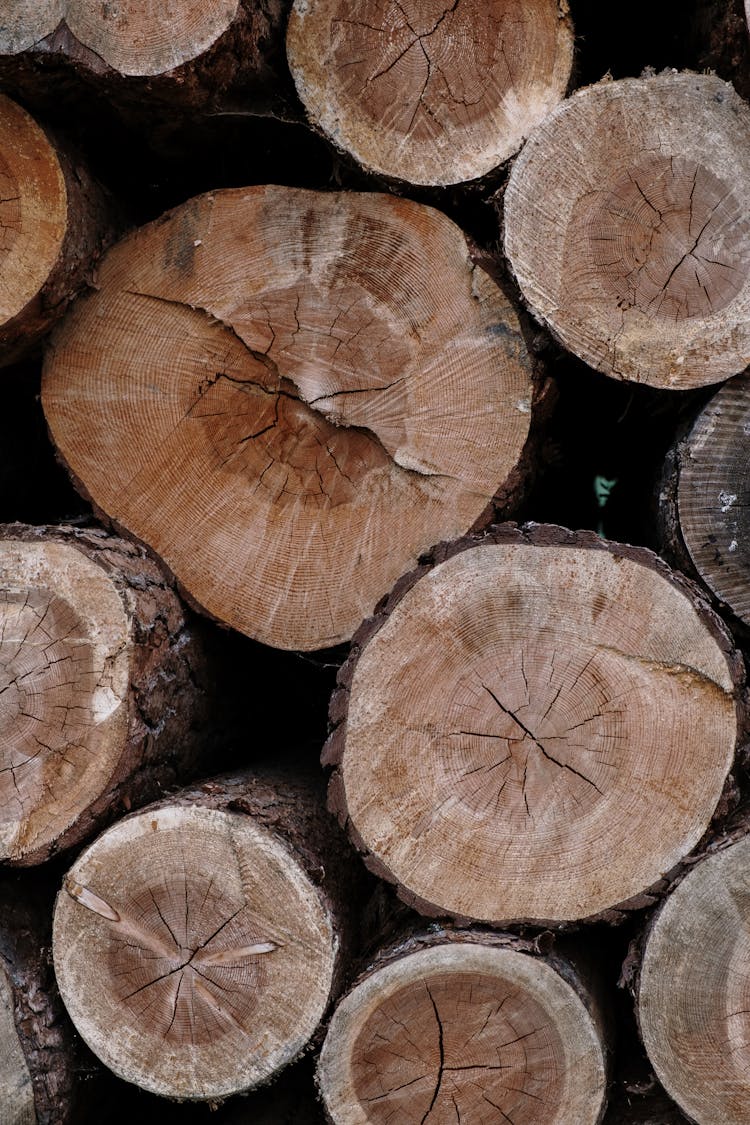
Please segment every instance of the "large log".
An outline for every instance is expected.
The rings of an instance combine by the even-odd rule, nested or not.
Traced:
[[[51,137],[22,107],[0,94],[0,367],[10,364],[34,347],[89,281],[94,262],[113,233],[111,207],[81,161],[60,139]]]
[[[514,154],[530,131],[564,96],[572,66],[573,32],[565,0],[466,0],[462,3],[408,0],[383,4],[370,0],[354,8],[344,0],[295,0],[287,30],[287,56],[298,91],[310,115],[330,139],[372,171],[421,185],[448,185],[483,177]]]
[[[121,1077],[157,1094],[177,1099],[213,1101],[263,1085],[304,1050],[339,987],[351,937],[357,878],[335,824],[325,812],[321,780],[263,775],[220,778],[174,796],[121,821],[98,838],[75,862],[58,897],[54,925],[55,968],[63,1000],[80,1034],[99,1058]]]
[[[534,374],[516,313],[500,289],[473,259],[465,237],[451,221],[428,207],[382,195],[322,194],[275,187],[255,187],[200,196],[128,238],[107,256],[98,274],[98,291],[75,308],[48,353],[41,394],[53,437],[68,466],[99,510],[150,545],[166,562],[190,598],[215,618],[278,648],[317,649],[346,640],[392,584],[431,545],[490,517],[492,501],[505,510],[518,498],[527,471],[522,456],[534,404]]]
[[[412,936],[378,955],[335,1009],[319,1059],[318,1084],[333,1125],[410,1125],[453,1121],[484,1125],[508,1122],[522,1125],[597,1125],[605,1110],[610,1034],[595,978],[583,963],[554,950],[542,955],[533,942],[500,934],[435,930]]]
[[[559,925],[604,915],[615,922],[625,910],[649,905],[664,873],[678,864],[703,837],[726,789],[743,715],[744,668],[727,632],[695,588],[648,551],[605,542],[593,534],[531,524],[520,529],[511,524],[437,550],[432,559],[406,577],[357,634],[331,705],[332,732],[323,759],[335,767],[329,801],[373,872],[397,885],[400,897],[424,913],[500,923],[531,921]]]
[[[155,797],[161,788],[194,771],[200,749],[200,724],[205,714],[205,675],[201,645],[188,626],[180,602],[160,568],[138,548],[99,531],[7,525],[0,528],[0,838],[0,859],[25,865],[41,862],[60,850],[80,843],[119,812]]]
[[[702,859],[667,898],[647,932],[638,987],[638,1017],[644,1043],[659,1080],[692,1121],[702,1125],[743,1125],[748,1121],[750,1023],[748,1002],[750,950],[750,899],[747,876],[750,859],[750,838],[746,837]]]
[[[750,351],[750,228],[743,202],[750,187],[750,110],[729,85],[714,77],[668,72],[656,76],[603,83],[581,90],[553,111],[533,134],[512,169],[504,199],[505,249],[529,306],[567,348],[611,377],[679,390],[718,382],[745,369]]]

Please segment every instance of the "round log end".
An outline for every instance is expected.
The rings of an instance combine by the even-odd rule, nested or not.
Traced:
[[[340,147],[351,153],[362,165],[384,175],[424,185],[447,185],[480,178],[508,159],[520,146],[526,135],[563,98],[572,67],[573,33],[566,3],[553,0],[433,2],[376,3],[369,0],[353,9],[341,0],[296,0],[287,30],[287,58],[301,98],[314,122]]]
[[[689,1117],[700,1125],[745,1125],[750,1094],[750,892],[747,873],[750,862],[750,840],[745,839],[697,864],[665,902],[650,930],[643,957],[638,998],[639,1023],[649,1058],[662,1084]]]
[[[61,995],[76,1027],[95,1054],[119,1076],[159,1095],[178,1099],[215,1100],[261,1085],[300,1054],[320,1022],[331,991],[337,942],[331,920],[314,885],[278,835],[262,828],[245,815],[202,808],[167,805],[129,818],[102,835],[78,860],[68,875],[55,907],[53,950]]]
[[[469,943],[435,945],[397,959],[371,973],[342,1000],[334,1013],[319,1061],[318,1082],[331,1120],[337,1125],[406,1125],[413,1122],[464,1121],[480,1125],[510,1121],[520,1125],[595,1125],[601,1119],[607,1083],[605,1057],[599,1030],[576,991],[548,963],[521,952]]]
[[[72,545],[54,541],[33,542],[9,539],[0,542],[0,843],[0,858],[13,861],[49,848],[106,787],[122,756],[128,728],[128,681],[132,643],[130,624],[121,596],[106,572]]]
[[[530,422],[534,374],[516,313],[501,291],[472,260],[464,234],[441,213],[408,201],[372,194],[324,194],[274,187],[220,191],[191,201],[125,240],[106,257],[98,273],[98,292],[78,303],[49,352],[42,386],[46,416],[61,453],[96,505],[158,553],[196,604],[232,627],[279,648],[319,649],[347,640],[393,584],[433,543],[465,533],[483,514],[500,487],[517,473]]]
[[[505,249],[530,308],[571,351],[608,376],[679,390],[719,382],[744,369],[750,355],[750,226],[743,202],[750,187],[750,110],[729,85],[713,76],[668,72],[651,77],[603,82],[578,92],[552,112],[532,136],[512,169],[505,198]]]
[[[490,922],[571,922],[600,914],[653,886],[695,846],[710,823],[733,763],[742,687],[741,664],[720,625],[690,589],[647,551],[605,544],[592,535],[565,536],[559,529],[530,526],[527,532],[501,527],[478,546],[463,549],[436,566],[382,613],[377,631],[347,671],[349,702],[335,788],[338,814],[373,870],[400,886],[401,896],[422,911]]]

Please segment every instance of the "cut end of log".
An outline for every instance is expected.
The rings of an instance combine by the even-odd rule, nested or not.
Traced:
[[[681,538],[700,577],[717,597],[728,606],[740,620],[750,625],[750,573],[747,476],[747,445],[750,432],[750,382],[746,374],[723,386],[703,409],[686,438],[678,445],[676,494],[679,529],[673,529]]]
[[[300,1053],[319,1023],[330,994],[336,945],[331,921],[313,884],[277,836],[257,826],[246,816],[199,808],[167,806],[127,819],[100,837],[76,862],[56,903],[53,956],[61,994],[79,1033],[101,1060],[120,1076],[162,1096],[197,1100],[222,1098],[261,1085]]]
[[[419,184],[448,185],[481,177],[511,157],[531,130],[563,97],[572,67],[573,33],[566,4],[551,0],[465,0],[461,2],[412,0],[383,4],[368,0],[354,8],[341,0],[295,0],[287,32],[287,56],[300,96],[312,118],[336,144],[350,152],[362,165],[382,174]]]
[[[130,629],[121,597],[107,574],[73,546],[57,542],[28,542],[10,539],[0,542],[0,820],[0,858],[14,860],[54,842],[104,788],[121,757],[126,732]]]
[[[643,958],[638,1001],[639,1023],[648,1055],[660,1081],[686,1114],[699,1125],[745,1125],[750,1094],[750,890],[747,874],[750,863],[750,840],[745,839],[702,861],[683,880],[662,907],[649,934]]]
[[[505,249],[532,311],[577,355],[609,376],[676,389],[712,384],[744,369],[750,355],[750,225],[743,206],[750,182],[750,111],[729,85],[714,77],[671,72],[652,77],[601,83],[579,92],[555,110],[534,133],[512,170],[505,199]]]
[[[3,12],[3,24],[0,28],[0,53],[9,54],[29,50],[64,24],[81,45],[109,67],[123,75],[152,76],[165,73],[204,53],[231,25],[237,14],[240,0],[184,0],[178,5],[160,5],[137,0],[121,0],[115,5],[95,3],[90,0],[19,0],[8,15]]]
[[[0,1102],[5,1120],[14,1125],[37,1125],[38,1120],[35,1104],[33,1085],[26,1058],[20,1041],[15,1018],[15,1001],[11,984],[0,961]]]
[[[0,329],[22,311],[44,285],[59,257],[68,225],[68,202],[64,175],[56,153],[43,131],[26,111],[0,94]]]
[[[573,921],[593,916],[641,893],[684,857],[706,831],[732,764],[737,734],[737,696],[733,676],[740,674],[688,593],[645,551],[626,558],[613,546],[544,546],[549,529],[537,528],[533,541],[488,543],[461,552],[422,576],[393,608],[354,664],[339,785],[331,797],[374,871],[398,884],[406,900],[429,911],[485,921]]]
[[[321,1054],[317,1078],[329,1113],[335,1125],[387,1125],[457,1121],[484,1123],[511,1121],[519,1125],[593,1125],[600,1120],[606,1088],[605,1060],[598,1029],[577,993],[550,965],[520,952],[464,943],[435,945],[377,968],[348,994],[335,1011]]]
[[[500,290],[471,259],[464,234],[438,211],[388,196],[329,194],[266,187],[213,193],[191,201],[128,239],[107,256],[98,271],[98,292],[72,311],[49,356],[42,389],[46,413],[61,453],[98,506],[160,554],[190,596],[212,616],[270,645],[315,650],[347,640],[393,583],[435,542],[467,532],[518,466],[530,423],[532,368],[516,314]]]

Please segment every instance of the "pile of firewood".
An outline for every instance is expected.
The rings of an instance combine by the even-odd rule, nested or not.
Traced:
[[[8,395],[0,434],[0,1125],[70,1125],[110,1121],[371,1125],[740,1125],[750,1123],[750,801],[745,650],[750,622],[750,539],[744,450],[750,429],[750,32],[741,3],[680,5],[680,32],[641,5],[627,29],[580,0],[210,0],[17,0],[0,7],[0,364]]]

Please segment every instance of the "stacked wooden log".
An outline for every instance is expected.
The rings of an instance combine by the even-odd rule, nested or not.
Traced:
[[[750,1122],[747,1055],[750,804],[745,650],[750,622],[744,443],[749,432],[750,113],[741,69],[749,34],[740,2],[706,34],[707,3],[693,0],[680,50],[635,43],[625,66],[583,1],[237,0],[171,5],[48,0],[0,13],[0,364],[10,392],[0,482],[26,475],[32,484],[0,495],[0,939],[0,1123],[51,1125],[133,1120],[400,1125],[669,1125]],[[268,164],[301,135],[318,162],[269,184]],[[16,435],[47,426],[45,464]]]

